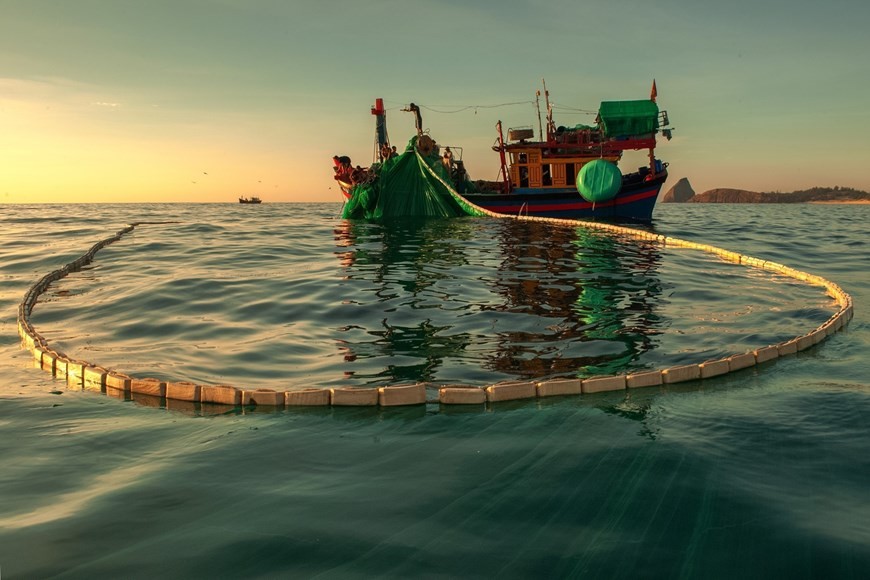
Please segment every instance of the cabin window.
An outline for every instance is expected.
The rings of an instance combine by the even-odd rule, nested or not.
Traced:
[[[519,153],[518,156],[518,162],[521,163],[526,163],[528,162],[527,155],[526,153]]]
[[[519,186],[524,188],[529,186],[529,170],[527,166],[519,166]]]
[[[574,185],[576,180],[575,165],[572,163],[566,163],[565,166],[566,180],[566,184],[570,185]]]
[[[551,168],[549,164],[542,164],[542,186],[552,186]]]

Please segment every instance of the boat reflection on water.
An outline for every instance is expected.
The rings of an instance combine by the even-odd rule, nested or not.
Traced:
[[[582,229],[513,220],[463,219],[402,220],[394,223],[343,222],[335,229],[336,253],[343,267],[344,301],[337,316],[341,319],[339,348],[346,364],[345,378],[360,386],[415,381],[446,383],[486,384],[502,380],[603,375],[644,368],[639,356],[653,347],[664,323],[656,314],[656,305],[663,288],[656,272],[661,258],[655,245],[625,241]]]
[[[461,298],[461,278],[455,274],[468,265],[463,245],[475,237],[472,220],[407,219],[381,223],[344,221],[335,231],[338,258],[345,269],[345,281],[350,289],[343,305],[349,312],[352,323],[336,329],[347,337],[337,342],[345,362],[354,364],[344,377],[364,380],[364,384],[377,384],[441,380],[439,369],[447,359],[461,358],[475,338],[468,332],[455,332],[450,312],[458,306],[450,304]]]
[[[499,242],[504,256],[492,289],[505,299],[500,310],[514,312],[526,312],[543,322],[528,329],[505,330],[500,333],[499,349],[487,359],[491,368],[528,379],[616,374],[644,366],[637,364],[641,354],[654,346],[655,336],[661,332],[661,320],[656,314],[656,307],[662,288],[657,272],[661,257],[656,245],[622,240],[586,229],[555,227],[541,223],[506,220]]]

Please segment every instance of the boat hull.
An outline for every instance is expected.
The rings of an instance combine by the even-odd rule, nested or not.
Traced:
[[[613,199],[606,202],[591,203],[583,199],[577,191],[569,188],[559,189],[517,189],[509,194],[491,193],[468,193],[463,195],[468,201],[487,210],[501,214],[573,219],[598,219],[638,221],[649,222],[660,191],[667,177],[667,174],[660,174],[655,179],[623,186]]]

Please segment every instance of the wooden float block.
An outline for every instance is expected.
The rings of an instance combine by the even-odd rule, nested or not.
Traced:
[[[41,364],[42,356],[43,352],[47,349],[39,345],[35,345],[27,349],[30,353],[34,361],[37,368],[41,368]]]
[[[582,389],[582,393],[587,394],[624,390],[626,389],[626,379],[625,375],[619,375],[617,376],[609,376],[589,378],[583,380]]]
[[[100,367],[93,365],[89,365],[85,367],[84,376],[84,380],[85,384],[96,385],[100,387],[106,387],[106,376],[110,372],[102,367]]]
[[[32,326],[28,320],[25,319],[21,321],[20,320],[19,324],[23,334],[21,338],[24,342],[26,348],[35,343],[34,331]]]
[[[138,394],[161,398],[166,396],[166,382],[155,378],[149,378],[132,378],[130,388],[131,392]]]
[[[806,334],[801,336],[797,338],[797,350],[802,351],[807,349],[814,345],[814,337],[810,334]]]
[[[836,333],[836,329],[834,327],[835,323],[832,321],[828,321],[817,329],[818,332],[824,334],[824,338],[818,341],[819,342],[832,335]]]
[[[782,275],[792,278],[796,278],[796,275],[799,271],[791,267],[780,264],[778,265],[772,262],[767,262],[766,267],[773,270]]]
[[[485,388],[486,398],[488,402],[497,402],[524,399],[533,398],[537,397],[536,385],[532,382],[507,382],[488,386]]]
[[[201,397],[201,386],[187,381],[179,382],[166,382],[166,398],[176,401],[199,402]]]
[[[747,353],[742,353],[733,355],[727,359],[729,362],[729,372],[732,372],[746,368],[751,367],[756,365],[756,359],[754,353],[751,352]]]
[[[42,351],[41,360],[41,369],[47,372],[54,373],[55,366],[56,356],[53,352],[49,351]]]
[[[426,404],[426,389],[423,383],[413,385],[381,387],[378,390],[378,399],[379,405],[384,407],[391,406],[396,406]]]
[[[582,393],[582,379],[569,379],[555,379],[541,382],[537,384],[537,397],[543,397],[573,395],[578,395]]]
[[[797,351],[797,339],[792,339],[792,340],[776,345],[778,352],[780,357],[791,354],[795,354]]]
[[[740,263],[744,265],[755,267],[763,267],[764,261],[760,259],[751,256],[741,255],[740,259]]]
[[[33,352],[33,349],[37,348],[40,346],[36,339],[36,336],[32,335],[33,334],[29,334],[24,337],[24,345],[27,350]]]
[[[67,382],[68,386],[79,388],[82,388],[84,384],[84,369],[89,365],[85,362],[81,361],[67,361]]]
[[[828,283],[825,285],[827,291],[829,295],[835,299],[839,299],[839,297],[843,295],[843,290],[837,284],[833,283]]]
[[[811,337],[813,344],[817,344],[823,341],[827,338],[827,332],[825,328],[819,327],[810,333],[809,336]]]
[[[68,372],[69,359],[62,357],[57,357],[55,360],[54,374],[56,378],[66,381]]]
[[[486,393],[483,389],[474,387],[443,387],[439,389],[439,400],[441,404],[453,405],[472,404],[483,404],[486,400]]]
[[[629,388],[639,388],[662,385],[663,381],[662,372],[659,370],[645,372],[633,373],[626,375],[626,386]]]
[[[725,359],[719,359],[721,360],[707,361],[699,364],[700,374],[701,378],[704,379],[726,374],[730,371],[729,360]]]
[[[699,379],[701,375],[700,365],[696,364],[685,365],[668,368],[662,371],[663,382],[666,384],[670,384],[689,381]]]
[[[285,406],[328,406],[330,403],[330,391],[326,389],[311,388],[298,391],[287,391],[285,394]]]
[[[106,383],[105,383],[108,372],[105,368],[89,365],[84,368],[83,385],[84,389],[93,389],[102,391],[105,387]]]
[[[811,275],[806,272],[798,270],[794,270],[790,274],[791,277],[798,279],[802,281],[809,281]]]
[[[778,263],[770,261],[766,261],[763,265],[764,269],[770,270],[782,273],[787,269],[788,269],[785,265]]]
[[[378,390],[374,388],[330,388],[331,400],[332,406],[374,406],[378,404]]]
[[[260,388],[253,390],[243,390],[241,393],[241,404],[244,406],[264,406],[283,407],[285,396],[284,391],[276,391],[272,389]]]
[[[125,391],[130,391],[132,378],[130,376],[114,371],[109,371],[106,376],[106,387],[110,387],[114,389]]]
[[[668,238],[666,245],[673,247],[678,247],[686,249],[691,249],[698,250],[702,249],[702,245],[698,243],[674,238]]]
[[[741,254],[731,251],[718,248],[715,248],[713,253],[721,258],[726,261],[739,264],[741,261]]]
[[[760,348],[753,351],[757,365],[780,357],[778,348],[775,346],[767,346],[769,347]]]
[[[226,405],[237,406],[241,404],[242,396],[242,391],[233,386],[221,385],[202,385],[201,388],[200,398],[202,403],[221,404]]]

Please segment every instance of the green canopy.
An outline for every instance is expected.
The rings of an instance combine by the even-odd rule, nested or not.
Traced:
[[[600,104],[598,116],[606,135],[613,138],[642,135],[655,132],[659,127],[658,122],[659,108],[653,100],[634,100],[632,101],[605,101]]]

